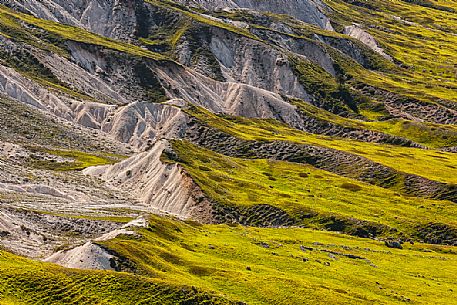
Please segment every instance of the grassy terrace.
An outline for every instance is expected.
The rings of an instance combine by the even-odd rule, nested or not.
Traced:
[[[406,245],[404,250],[387,249],[381,242],[359,239],[337,234],[313,231],[308,229],[263,229],[209,225],[205,226],[175,222],[166,219],[154,218],[149,228],[141,231],[142,239],[119,238],[105,244],[136,263],[140,273],[175,283],[194,285],[205,290],[218,291],[230,298],[242,300],[250,304],[366,304],[382,303],[395,304],[408,300],[418,304],[452,304],[452,292],[456,290],[456,254],[452,248],[420,245]]]
[[[271,160],[248,160],[228,157],[206,150],[185,142],[178,141],[173,144],[174,149],[180,157],[180,162],[204,191],[208,195],[217,202],[230,206],[250,206],[264,204],[275,206],[285,211],[292,216],[296,216],[308,213],[318,213],[318,217],[334,215],[345,218],[354,218],[395,228],[409,236],[413,235],[417,226],[433,223],[443,223],[457,228],[457,206],[450,202],[423,199],[402,196],[395,192],[346,178],[324,171],[316,169],[311,166]],[[322,224],[315,224],[316,218],[304,219],[305,224],[322,228]]]
[[[0,305],[30,304],[227,304],[226,299],[239,300],[255,305],[266,304],[288,305],[293,304],[400,304],[406,301],[418,304],[453,304],[453,294],[456,289],[457,254],[452,247],[405,244],[403,250],[389,249],[380,242],[355,238],[337,234],[296,228],[284,229],[264,229],[208,225],[204,226],[180,222],[165,218],[153,217],[149,228],[140,230],[141,238],[121,236],[104,244],[134,262],[138,275],[119,273],[65,269],[54,265],[31,261],[0,250]]]
[[[94,166],[113,164],[126,158],[126,156],[106,153],[90,153],[73,150],[69,150],[47,149],[39,147],[33,147],[29,149],[33,152],[39,152],[67,159],[69,161],[59,162],[53,162],[48,160],[28,158],[28,165],[35,168],[59,171],[73,171],[82,170],[89,167]]]
[[[229,302],[182,285],[174,285],[158,280],[134,275],[109,272],[102,272],[65,269],[54,265],[33,261],[10,254],[0,250],[0,305],[47,304],[91,304],[214,304],[229,304]]]
[[[359,77],[373,85],[416,98],[432,100],[438,98],[457,101],[457,93],[456,70],[455,66],[457,50],[457,21],[456,2],[451,0],[429,1],[416,1],[431,4],[435,8],[430,8],[400,0],[386,1],[377,0],[366,3],[366,7],[351,5],[349,1],[335,0],[324,0],[333,10],[332,17],[340,23],[345,25],[349,25],[355,22],[363,25],[379,42],[386,50],[406,67],[395,73],[385,74],[359,70]]]
[[[363,156],[371,160],[393,168],[400,171],[425,177],[430,179],[447,183],[457,183],[457,154],[449,153],[433,150],[427,150],[369,143],[343,139],[336,139],[331,137],[314,135],[296,130],[288,127],[273,120],[248,119],[239,117],[224,117],[218,116],[200,108],[192,107],[186,110],[189,114],[213,127],[240,138],[250,140],[277,140],[316,145],[335,149]]]
[[[373,113],[368,110],[361,110],[361,114],[367,117],[372,117],[373,121],[364,121],[341,117],[325,110],[301,101],[293,101],[293,103],[301,109],[305,114],[315,118],[342,126],[352,128],[365,129],[382,132],[391,135],[403,137],[431,148],[439,148],[457,145],[457,127],[453,125],[444,125],[421,122],[416,122],[400,119],[393,119],[382,121],[377,121],[378,116],[383,116],[379,113]]]

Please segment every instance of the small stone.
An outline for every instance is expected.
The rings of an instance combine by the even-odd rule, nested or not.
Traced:
[[[389,248],[403,249],[403,248],[400,242],[398,241],[392,241],[388,240],[390,241],[385,241],[385,245]]]
[[[264,248],[270,248],[269,244],[265,242],[261,242],[260,245]]]
[[[306,247],[302,245],[300,245],[300,250],[302,250],[304,252],[308,251],[306,250],[313,251],[313,248],[311,247]]]

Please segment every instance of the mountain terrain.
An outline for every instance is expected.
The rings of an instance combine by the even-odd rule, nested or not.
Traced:
[[[457,288],[457,4],[456,0],[213,0],[0,0],[0,305],[29,304],[454,304]]]

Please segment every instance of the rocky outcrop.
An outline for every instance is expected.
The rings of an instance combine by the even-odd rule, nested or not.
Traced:
[[[100,244],[100,242],[113,239],[120,235],[126,235],[139,236],[134,230],[135,227],[139,227],[143,228],[147,226],[147,221],[142,217],[141,217],[126,224],[120,228],[102,235],[92,241],[88,241],[82,245],[68,250],[61,250],[44,259],[44,261],[54,263],[69,268],[97,270],[105,270],[129,272],[134,272],[136,268],[132,262],[106,247]]]
[[[137,59],[121,56],[116,52],[88,46],[78,43],[67,43],[72,57],[72,62],[56,55],[49,55],[37,50],[36,55],[44,65],[49,67],[60,81],[71,84],[90,99],[81,101],[81,97],[76,98],[55,90],[51,90],[25,77],[11,68],[0,66],[0,90],[12,98],[49,112],[55,115],[91,128],[102,129],[119,135],[119,129],[108,121],[109,117],[119,118],[129,113],[142,114],[148,99],[148,86],[141,83],[141,78],[134,70]],[[286,65],[279,65],[281,57],[273,52],[270,58],[271,71],[261,71],[256,68],[257,64],[233,67],[234,72],[228,73],[233,80],[221,82],[171,62],[157,63],[145,60],[141,65],[152,75],[149,80],[157,78],[157,87],[163,89],[168,98],[178,98],[206,108],[212,111],[257,118],[274,118],[286,122],[292,126],[300,125],[300,119],[294,107],[287,102],[280,96],[279,92],[307,98],[306,94]],[[275,75],[290,75],[276,80],[272,77],[266,80],[252,78],[248,75],[258,75],[270,74],[274,71]],[[151,111],[161,112],[165,107],[150,104],[146,107]],[[121,104],[130,104],[126,106],[106,105],[108,104]],[[105,72],[97,74],[97,68]],[[234,78],[247,83],[237,82]],[[128,120],[136,121],[135,117]],[[118,111],[123,114],[115,115]],[[103,102],[94,102],[93,99]]]
[[[19,254],[37,258],[49,255],[53,253],[54,249],[70,242],[76,243],[102,235],[121,226],[113,222],[84,219],[75,219],[34,212],[20,209],[1,207],[0,214],[0,240],[2,245]]]
[[[375,52],[381,55],[385,58],[392,61],[392,57],[385,53],[384,49],[380,47],[378,43],[372,35],[365,31],[357,25],[353,25],[345,27],[343,33],[352,37],[359,40],[366,45]]]
[[[154,103],[137,100],[146,99],[148,89],[141,85],[139,78],[131,64],[126,64],[124,59],[106,59],[103,50],[74,43],[68,43],[69,49],[73,57],[73,62],[55,54],[32,48],[27,52],[51,71],[58,80],[65,84],[70,84],[77,91],[86,95],[71,95],[45,86],[24,76],[12,68],[0,65],[0,90],[9,97],[53,115],[89,128],[100,130],[109,135],[115,140],[129,144],[136,148],[141,149],[148,145],[148,140],[178,134],[185,123],[184,116],[179,109],[171,105]],[[22,48],[19,44],[10,43],[2,46],[10,52]],[[129,77],[131,81],[126,83],[121,80]],[[101,74],[95,67],[106,71]],[[136,59],[131,59],[134,64]]]
[[[220,70],[220,79],[229,82],[234,82],[244,84],[279,94],[287,95],[309,101],[311,97],[304,89],[288,62],[287,56],[263,43],[252,40],[242,36],[235,35],[231,32],[215,28],[206,30],[206,35],[202,34],[200,30],[187,33],[183,43],[178,48],[179,57],[182,63],[188,66],[192,67],[198,71],[200,62],[198,60],[202,53],[202,49],[208,51],[202,54],[211,54],[214,56],[216,68],[211,69],[207,67],[201,70],[210,71],[216,69]]]
[[[139,200],[148,206],[151,212],[171,214],[183,219],[191,218],[206,222],[212,222],[212,212],[211,203],[206,200],[201,191],[195,184],[192,179],[188,176],[180,165],[164,163],[161,160],[162,153],[167,149],[167,141],[161,140],[156,143],[150,150],[136,155],[115,165],[89,168],[84,171],[86,174],[95,176],[101,178],[114,187],[121,188],[130,192]]]
[[[274,118],[294,125],[298,123],[300,119],[294,107],[283,99],[279,94],[260,88],[245,84],[233,82],[219,82],[189,69],[170,64],[155,68],[159,78],[165,84],[167,95],[175,98],[179,98],[217,113],[224,113],[254,118]]]
[[[327,30],[333,30],[329,19],[325,15],[325,11],[327,8],[323,2],[319,0],[281,0],[269,1],[247,0],[218,0],[214,1],[202,0],[178,0],[176,1],[187,5],[191,5],[204,8],[208,10],[215,10],[229,8],[243,8],[258,11],[270,12],[280,14],[286,14],[308,23],[316,25]]]
[[[457,246],[457,228],[453,227],[446,224],[436,223],[429,223],[424,225],[419,225],[416,229],[416,237],[423,242],[433,244],[446,244],[450,245]]]
[[[128,143],[141,150],[143,150],[151,146],[154,140],[162,138],[178,138],[183,136],[187,121],[187,117],[179,108],[172,105],[174,101],[170,101],[166,104],[160,104],[137,102],[119,108],[115,111],[108,114],[100,124],[100,127],[102,131],[113,136],[117,140],[123,143]]]
[[[295,36],[293,32],[290,34],[286,34],[283,32],[269,30],[269,28],[260,27],[260,28],[252,29],[253,32],[264,40],[269,42],[277,46],[282,50],[287,50],[319,66],[334,77],[337,74],[334,67],[334,61],[322,43],[322,38],[316,35],[313,39],[299,37]],[[283,51],[282,53],[283,58],[287,58],[287,54]],[[280,64],[287,65],[287,60],[283,60]]]
[[[46,19],[83,28],[93,32],[104,36],[122,39],[131,39],[138,30],[142,22],[141,15],[144,5],[143,1],[135,0],[124,1],[114,0],[78,0],[74,1],[58,0],[3,0],[2,3],[31,14],[39,18]]]
[[[100,246],[95,244],[91,242],[87,242],[87,243],[83,245],[67,251],[61,251],[54,254],[45,260],[47,262],[51,262],[69,268],[85,269],[100,270],[109,270],[116,271],[115,256],[111,254]]]

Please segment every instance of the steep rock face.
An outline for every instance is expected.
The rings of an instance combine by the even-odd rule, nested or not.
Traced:
[[[206,108],[217,113],[224,113],[244,116],[252,118],[275,118],[293,125],[299,123],[300,118],[296,111],[294,106],[285,101],[280,95],[264,89],[240,83],[232,82],[223,82],[217,81],[198,73],[193,70],[170,64],[169,66],[163,65],[155,69],[159,78],[165,85],[167,95],[173,98],[178,98]]]
[[[372,35],[368,33],[358,26],[356,25],[351,25],[353,26],[348,26],[344,28],[344,34],[348,35],[359,40],[366,45],[371,49],[384,57],[389,60],[392,60],[392,57],[385,53],[384,49],[380,47],[378,43]]]
[[[212,210],[210,202],[206,200],[201,191],[195,184],[191,178],[187,176],[182,168],[177,164],[166,164],[161,161],[162,152],[168,147],[167,141],[163,140],[157,142],[150,150],[136,155],[115,165],[89,168],[83,172],[87,174],[99,177],[116,187],[119,187],[132,193],[139,200],[147,205],[152,212],[165,213],[171,214],[184,219],[190,218],[197,219],[204,222],[210,222],[212,219]]]
[[[211,10],[227,8],[244,8],[253,10],[270,12],[280,14],[287,14],[305,22],[316,25],[324,29],[333,30],[329,19],[325,16],[324,11],[326,7],[321,0],[277,0],[271,1],[249,0],[219,0],[215,1],[201,0],[179,0],[175,1],[188,5],[201,6],[208,10]]]
[[[333,76],[335,76],[336,72],[334,68],[334,61],[323,46],[320,37],[316,36],[315,40],[292,37],[291,36],[280,33],[262,29],[257,29],[252,31],[266,41],[268,41],[284,50],[287,50],[298,55],[299,55],[323,68],[327,72]],[[283,53],[284,57],[288,54]]]
[[[241,83],[280,94],[292,96],[305,100],[311,100],[310,96],[299,82],[298,78],[288,63],[287,55],[283,54],[275,49],[270,47],[263,43],[257,42],[221,29],[211,29],[206,35],[199,33],[192,34],[187,35],[189,40],[185,40],[184,44],[179,47],[179,57],[182,63],[192,67],[197,70],[210,71],[219,71],[220,78],[225,81]],[[204,69],[199,69],[201,64],[200,61],[202,50],[207,50],[207,53],[212,54],[217,62],[211,68],[205,65]],[[193,47],[185,43],[192,41]],[[211,73],[206,76],[212,77]]]
[[[0,2],[32,14],[39,18],[46,19],[84,28],[91,31],[104,36],[125,39],[130,39],[132,35],[140,30],[141,18],[144,5],[143,1],[135,0],[121,1],[123,0],[78,0],[74,1],[58,0],[46,0],[42,1],[32,0],[4,0]]]
[[[73,97],[45,87],[25,77],[9,67],[0,66],[0,89],[10,97],[58,116],[90,128],[101,129],[114,135],[118,140],[129,142],[135,132],[140,139],[139,134],[147,133],[146,127],[135,116],[127,118],[129,114],[138,113],[140,117],[148,113],[152,119],[156,118],[164,122],[159,118],[160,114],[167,106],[145,102],[133,102],[142,99],[147,99],[147,87],[141,85],[141,81],[133,68],[136,60],[114,56],[105,61],[106,53],[102,50],[90,48],[80,44],[69,43],[73,62],[56,55],[46,55],[37,51],[37,56],[63,83],[70,83],[81,92],[101,101],[117,103],[128,103],[128,106],[118,106],[90,101],[82,101]],[[282,99],[280,95],[267,90],[245,84],[233,82],[219,82],[196,72],[179,66],[172,62],[157,64],[151,61],[149,64],[143,63],[144,67],[164,88],[166,95],[170,98],[179,98],[207,108],[213,111],[259,118],[277,118],[294,126],[298,124],[300,119],[293,106]],[[97,75],[95,66],[105,71],[102,75]],[[176,110],[167,113],[173,118],[176,114]],[[120,121],[128,125],[119,126]],[[156,122],[154,126],[158,127],[160,122]],[[154,134],[161,134],[156,129]],[[141,126],[135,127],[138,122]]]
[[[207,108],[213,111],[259,118],[279,118],[287,122],[294,122],[298,116],[295,112],[293,107],[282,99],[278,93],[286,94],[307,100],[309,97],[297,80],[288,66],[280,64],[281,60],[280,54],[272,51],[271,56],[265,58],[268,62],[263,69],[259,67],[264,64],[256,62],[254,53],[251,63],[243,63],[240,52],[236,55],[238,62],[232,69],[226,69],[225,75],[233,81],[220,81],[204,75],[192,69],[186,69],[173,62],[163,62],[159,63],[145,60],[140,64],[142,72],[149,73],[147,78],[149,82],[154,80],[155,84],[143,83],[138,71],[136,59],[114,56],[110,57],[102,50],[88,48],[79,44],[72,44],[70,49],[74,62],[93,75],[98,67],[103,71],[103,75],[97,76],[127,100],[149,100],[148,91],[154,92],[163,89],[167,97],[171,99],[178,98]],[[262,46],[260,54],[267,55],[270,51]],[[246,50],[257,49],[251,44],[246,44]],[[264,79],[252,76],[257,75],[266,75]],[[280,75],[279,80],[273,77]],[[225,43],[235,43],[229,40]]]
[[[127,56],[121,53],[101,47],[68,41],[67,46],[68,50],[71,55],[71,62],[85,70],[81,73],[75,69],[72,71],[63,71],[79,78],[90,78],[89,83],[96,84],[100,82],[109,86],[109,90],[116,93],[119,97],[110,98],[113,104],[124,104],[134,101],[156,101],[157,97],[161,97],[162,93],[161,85],[158,81],[154,72],[151,68],[153,61],[146,58],[140,58],[133,56]],[[83,90],[88,95],[93,97],[92,90],[86,90],[82,87],[78,86],[79,82],[72,81],[79,90]],[[68,77],[59,74],[66,83]],[[59,66],[60,69],[72,69]],[[98,82],[94,82],[93,78],[97,78]]]
[[[0,64],[0,90],[9,97],[54,115],[89,128],[101,130],[110,135],[117,141],[130,144],[137,148],[148,146],[148,140],[168,136],[177,135],[185,122],[184,116],[179,109],[171,105],[137,101],[142,98],[146,99],[148,89],[141,85],[134,68],[134,64],[127,64],[124,59],[106,59],[106,54],[100,49],[69,43],[69,48],[73,57],[73,62],[58,55],[31,48],[29,55],[36,59],[51,71],[58,80],[65,84],[70,84],[75,90],[87,96],[73,96],[47,87],[22,75],[13,69]],[[10,52],[20,49],[20,46],[3,39],[6,43],[0,47]],[[94,67],[105,68],[104,73],[96,72]],[[125,85],[123,79],[131,79]],[[151,68],[145,66],[147,70],[152,72]]]
[[[123,143],[128,143],[142,150],[152,145],[154,139],[167,138],[178,138],[182,136],[186,126],[187,118],[180,109],[169,104],[158,104],[136,102],[120,108],[115,112],[110,113],[104,120],[101,125],[101,130],[111,135],[117,140]]]
[[[8,96],[23,103],[30,105],[42,110],[47,110],[63,118],[70,119],[69,113],[71,113],[69,105],[74,99],[64,96],[57,96],[57,94],[53,94],[41,86],[30,80],[24,77],[13,69],[0,65],[0,90]]]
[[[183,133],[187,119],[184,113],[179,108],[172,106],[173,100],[166,104],[161,104],[142,102],[134,102],[124,106],[114,107],[109,107],[105,105],[82,103],[72,110],[77,114],[76,122],[84,126],[100,130],[109,135],[115,140],[130,145],[137,150],[143,150],[151,145],[154,140],[162,138],[171,138],[180,137]]]

